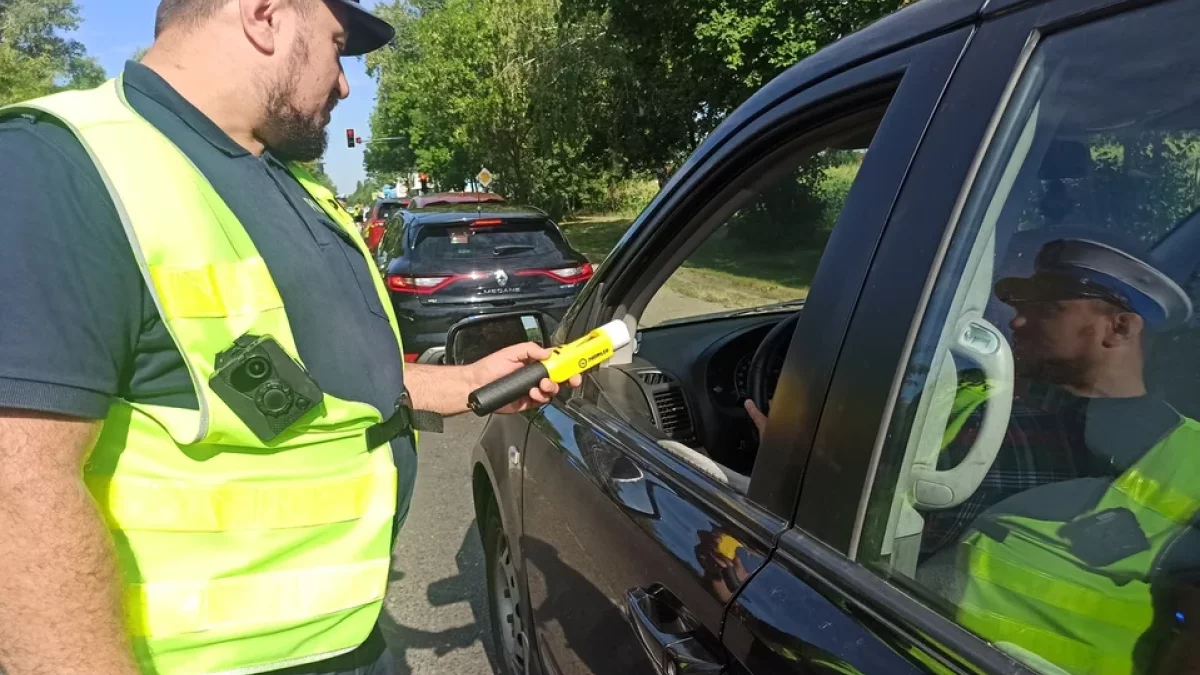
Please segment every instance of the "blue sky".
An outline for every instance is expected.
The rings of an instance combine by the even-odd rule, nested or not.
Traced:
[[[152,41],[154,16],[159,0],[76,0],[82,10],[84,22],[74,36],[86,45],[89,54],[97,58],[111,77],[119,73],[124,63],[139,47],[148,46]],[[369,136],[369,116],[374,104],[376,88],[374,81],[365,73],[365,62],[359,58],[347,58],[343,63],[351,88],[351,98],[340,103],[333,113],[330,128],[330,145],[325,157],[325,169],[337,184],[340,192],[352,192],[358,180],[364,177],[362,147],[351,149],[346,147],[344,132],[345,128],[354,128],[360,136]],[[363,0],[364,6],[373,7],[377,0]]]

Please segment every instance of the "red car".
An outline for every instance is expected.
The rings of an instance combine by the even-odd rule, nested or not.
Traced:
[[[410,198],[383,198],[377,200],[371,208],[366,220],[366,227],[363,235],[369,250],[374,253],[383,237],[385,230],[386,221],[393,215],[404,209],[409,208],[411,202]]]
[[[412,208],[427,208],[432,206],[495,203],[505,203],[505,199],[500,195],[493,193],[467,192],[457,192],[455,193],[439,193],[414,197],[412,201]]]

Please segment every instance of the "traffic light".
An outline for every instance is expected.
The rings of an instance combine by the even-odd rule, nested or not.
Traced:
[[[355,148],[357,144],[357,138],[354,129],[351,128],[346,130],[347,144],[349,148]]]

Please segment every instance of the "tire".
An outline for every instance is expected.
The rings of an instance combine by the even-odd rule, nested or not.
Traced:
[[[495,654],[493,664],[496,675],[525,675],[529,672],[528,659],[531,653],[530,644],[526,630],[527,626],[523,588],[520,583],[508,539],[501,523],[497,505],[492,503],[486,513],[480,529],[484,550],[488,597],[488,608]]]

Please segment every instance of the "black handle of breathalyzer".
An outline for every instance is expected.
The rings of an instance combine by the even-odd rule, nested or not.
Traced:
[[[472,392],[468,398],[468,406],[479,416],[486,416],[507,405],[527,395],[530,390],[539,386],[540,381],[549,376],[547,368],[540,362],[535,362],[484,386]]]

